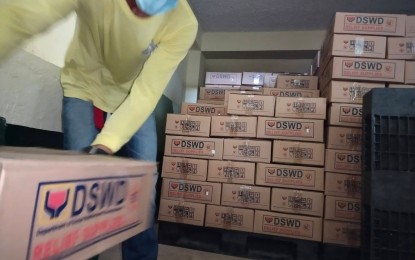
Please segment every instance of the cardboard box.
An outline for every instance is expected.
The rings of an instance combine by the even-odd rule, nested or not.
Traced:
[[[205,212],[206,205],[198,203],[188,202],[173,200],[161,199],[160,202],[158,220],[161,221],[165,221],[170,222],[187,224],[199,226],[204,226]]]
[[[326,110],[327,102],[325,98],[295,98],[281,97],[277,97],[276,107],[275,112],[275,117],[294,118],[322,119],[326,119]]]
[[[373,88],[385,88],[385,83],[371,83],[363,82],[341,81],[331,81],[328,86],[324,91],[322,96],[326,97],[328,102],[333,103],[348,103],[363,104],[363,96]]]
[[[279,74],[277,78],[276,88],[283,89],[298,89],[305,90],[303,89],[312,90],[317,90],[318,88],[318,77],[316,76],[293,75],[283,75]]]
[[[328,120],[328,124],[332,126],[343,126],[358,127],[362,127],[362,104],[354,104],[336,103],[332,103],[330,107],[329,115]]]
[[[271,75],[265,75],[264,80],[264,82],[263,87],[266,88],[275,88],[276,82],[278,75],[279,74],[274,73]]]
[[[271,203],[271,210],[274,211],[288,213],[306,215],[317,216],[322,217],[324,208],[324,194],[320,192],[316,192],[299,190],[290,189],[272,188]]]
[[[258,163],[256,171],[256,185],[269,186],[287,188],[293,188],[300,189],[309,190],[324,191],[324,168],[307,167],[303,166],[290,165],[270,164]]]
[[[320,79],[321,86],[325,87],[331,79],[350,80],[368,81],[387,82],[396,82],[400,83],[404,82],[404,70],[405,62],[401,60],[392,60],[378,59],[360,58],[338,57],[333,57],[321,76]]]
[[[406,19],[406,37],[415,37],[415,16],[407,16]]]
[[[286,214],[255,210],[254,233],[258,233],[262,234],[286,237],[308,240],[316,241],[320,242],[322,239],[322,219],[320,218],[304,216]]]
[[[182,136],[173,136],[167,135],[165,142],[165,155],[170,156],[189,157],[193,158],[208,159],[214,159],[221,160],[223,152],[223,139],[213,138],[190,137]]]
[[[257,125],[257,117],[239,116],[212,116],[211,131],[211,136],[236,137],[256,137]]]
[[[408,62],[407,60],[405,68],[405,84],[415,84],[415,61]],[[415,49],[415,41],[414,43],[414,51]]]
[[[242,79],[242,85],[253,85],[260,86],[264,85],[264,80],[265,76],[272,76],[272,73],[260,72],[243,72]]]
[[[264,116],[274,116],[275,100],[275,96],[253,95],[229,94],[227,106],[227,113],[230,114],[241,115]]]
[[[254,210],[250,209],[246,209],[227,207],[211,205],[207,205],[205,226],[230,230],[234,230],[246,232],[253,232],[254,216]]]
[[[301,98],[299,97],[306,98],[316,98],[320,97],[320,91],[318,90],[303,90],[287,89],[267,88],[263,88],[263,95],[269,95],[283,97],[296,97]]]
[[[172,157],[164,156],[163,158],[162,173],[162,177],[165,178],[184,179],[200,181],[206,181],[207,177],[208,167],[208,161],[201,159],[196,159],[180,157]]]
[[[360,199],[340,197],[326,196],[325,201],[325,219],[333,220],[346,221],[356,222],[360,222],[361,214],[361,201]]]
[[[223,106],[224,108],[225,104],[225,101],[223,100],[206,100],[198,99],[197,102],[199,105],[204,104],[214,105]]]
[[[181,115],[183,114],[167,114],[166,125],[165,133],[168,134],[177,135],[194,136],[209,137],[210,133],[211,117],[207,116]]]
[[[273,144],[273,154],[272,161],[278,163],[289,163],[298,164],[309,165],[324,166],[324,143],[299,142],[293,141],[285,141],[275,140]]]
[[[205,84],[210,85],[208,84],[217,85],[241,85],[242,81],[242,73],[222,72],[206,72]]]
[[[221,205],[226,206],[238,207],[247,208],[258,209],[269,210],[270,206],[270,202],[271,188],[266,187],[252,186],[233,184],[228,184],[224,183],[222,189],[222,196]]]
[[[0,147],[0,220],[2,224],[0,228],[0,259],[87,259],[102,252],[147,229],[150,225],[150,197],[156,165],[153,163],[107,156],[83,155],[72,152],[34,148],[18,148]]]
[[[206,100],[224,100],[225,98],[225,94],[226,90],[239,90],[241,86],[228,86],[224,85],[224,86],[215,87],[211,85],[207,85],[204,87],[200,87],[199,90],[199,99]]]
[[[213,182],[221,182],[241,184],[249,184],[253,185],[255,182],[255,163],[247,162],[222,161],[215,160],[210,160],[208,170],[208,181]]]
[[[336,127],[330,126],[328,129],[327,148],[331,149],[348,150],[356,150],[360,151],[362,147],[362,128]]]
[[[221,193],[222,188],[220,183],[204,182],[185,180],[163,178],[162,186],[161,191],[161,198],[163,199],[178,200],[188,202],[204,203],[209,204],[213,204],[220,205]]]
[[[238,139],[225,139],[224,142],[223,160],[249,161],[254,162],[262,162],[269,163],[271,160],[271,141],[265,140],[260,140]]]
[[[334,221],[328,220],[324,220],[323,243],[336,244],[354,247],[359,247],[360,245],[361,229],[360,224],[347,222]]]
[[[415,85],[411,85],[397,84],[390,84],[389,83],[388,88],[415,88]]]
[[[333,172],[351,174],[361,174],[362,167],[362,156],[360,151],[350,151],[342,150],[326,149],[326,159],[325,170],[329,172]]]
[[[409,37],[405,38],[397,37],[392,37],[388,38],[388,59],[412,60],[414,60],[415,58],[415,37]]]
[[[324,120],[300,119],[258,117],[258,123],[257,138],[279,139],[286,140],[295,140],[306,141],[323,142],[324,125]]]
[[[357,175],[352,175],[327,172],[326,171],[325,191],[325,195],[344,197],[359,198],[361,197],[361,176]]]
[[[226,107],[222,105],[203,104],[191,103],[182,103],[181,112],[181,114],[196,115],[205,115],[209,116],[216,115],[226,115]]]
[[[324,68],[333,56],[352,57],[371,58],[375,58],[386,59],[386,46],[387,38],[380,36],[361,35],[343,34],[331,34],[325,44],[323,48],[322,63]]]
[[[406,20],[405,22],[406,15],[388,14],[362,13],[349,13],[337,12],[334,17],[331,31],[334,33],[348,33],[359,34],[374,35],[397,36],[405,36],[405,28]]]

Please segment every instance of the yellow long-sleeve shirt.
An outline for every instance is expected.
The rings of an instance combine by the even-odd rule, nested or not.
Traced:
[[[113,151],[119,150],[132,136],[144,122],[154,109],[177,66],[186,55],[196,36],[198,26],[197,21],[186,0],[179,0],[178,7],[169,12],[145,18],[136,17],[124,0],[1,0],[0,5],[0,60],[12,49],[25,39],[44,30],[56,21],[64,17],[74,9],[77,14],[77,23],[74,37],[66,55],[65,64],[61,74],[61,81],[65,96],[78,98],[93,102],[95,106],[107,112],[113,113],[93,143],[105,145]]]

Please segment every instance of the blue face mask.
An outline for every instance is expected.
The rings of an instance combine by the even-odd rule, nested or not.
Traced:
[[[138,7],[145,13],[151,16],[154,15],[164,13],[176,7],[177,5],[178,0],[135,0]]]

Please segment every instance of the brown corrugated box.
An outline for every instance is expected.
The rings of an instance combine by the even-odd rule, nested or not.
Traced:
[[[179,135],[194,136],[209,137],[210,131],[211,121],[211,117],[207,116],[181,115],[183,114],[167,114],[165,133],[168,134]]]
[[[206,72],[205,83],[207,85],[211,85],[209,84],[216,85],[241,85],[242,79],[242,73],[226,72]]]
[[[290,140],[310,141],[317,142],[323,142],[324,125],[324,120],[301,119],[281,118],[258,117],[258,123],[257,138],[277,139]]]
[[[314,217],[303,216],[287,214],[271,212],[255,210],[254,233],[258,233],[262,234],[286,237],[316,241],[321,242],[322,238],[322,219]]]
[[[212,116],[211,127],[211,136],[236,137],[256,137],[257,125],[257,117],[239,116]]]
[[[191,180],[202,181],[206,181],[208,169],[208,161],[201,159],[196,159],[180,157],[175,157],[163,156],[162,176],[163,178],[186,179]]]
[[[236,230],[246,232],[253,232],[254,216],[254,210],[250,209],[245,209],[229,207],[218,206],[212,205],[207,205],[206,211],[206,215],[205,226],[230,230]]]
[[[269,163],[271,160],[271,141],[265,140],[242,139],[238,139],[225,139],[224,142],[223,160],[249,161],[254,162],[262,162]]]
[[[415,37],[415,16],[407,16],[406,19],[406,37]]]
[[[182,103],[181,112],[181,114],[198,115],[206,115],[210,116],[215,115],[226,115],[226,107],[223,105],[202,104],[192,103]]]
[[[214,160],[210,160],[208,170],[208,181],[213,182],[221,182],[243,184],[249,184],[253,185],[255,182],[255,163],[247,162],[225,161]]]
[[[397,37],[392,37],[388,38],[388,59],[410,60],[414,60],[415,58],[415,37],[409,37],[405,38]]]
[[[272,186],[286,188],[294,188],[308,190],[324,191],[324,168],[309,167],[293,165],[270,164],[258,163],[256,171],[256,180],[255,184],[265,186]]]
[[[354,82],[350,81],[331,81],[322,94],[322,96],[326,97],[328,102],[339,103],[350,103],[363,104],[363,96],[373,88],[385,88],[385,84],[383,83]]]
[[[225,98],[225,94],[226,90],[239,90],[240,88],[240,86],[223,86],[215,87],[208,85],[204,86],[206,87],[200,87],[199,90],[199,98],[203,100],[224,100]]]
[[[330,110],[328,120],[329,125],[343,126],[360,127],[362,126],[362,104],[355,104],[335,103],[331,103]]]
[[[204,226],[205,212],[206,205],[204,204],[174,200],[160,199],[159,211],[158,220],[170,222],[187,224],[199,226]]]
[[[222,196],[221,205],[226,206],[238,207],[247,208],[258,209],[269,210],[270,206],[270,202],[271,188],[267,187],[252,186],[233,184],[229,184],[223,183],[222,192]]]
[[[225,102],[224,100],[206,100],[198,99],[197,102],[199,104],[206,104],[215,105],[224,106]]]
[[[227,106],[227,113],[230,114],[241,115],[264,116],[274,116],[275,100],[275,96],[253,95],[229,94]]]
[[[405,62],[402,60],[394,60],[376,59],[360,58],[338,57],[333,57],[321,76],[320,79],[320,85],[324,89],[331,79],[349,80],[374,81],[383,82],[404,82],[404,70]]]
[[[165,155],[170,156],[188,157],[204,159],[216,159],[221,160],[223,153],[223,139],[215,138],[190,137],[182,136],[176,136],[166,135],[165,146]]]
[[[358,247],[360,246],[361,229],[360,224],[356,223],[344,222],[328,220],[324,220],[323,243],[338,244],[347,246]]]
[[[201,203],[212,204],[220,205],[221,193],[221,183],[204,182],[185,180],[163,178],[162,186],[161,191],[161,198],[165,199],[185,201]]]
[[[405,68],[405,84],[415,84],[415,61],[408,62],[407,60]],[[415,42],[414,44],[414,51],[415,49]]]
[[[317,76],[313,76],[291,75],[285,75],[281,74],[277,76],[276,88],[283,89],[298,89],[317,90],[318,88],[318,78]]]
[[[362,140],[362,129],[360,128],[340,127],[336,127],[330,126],[328,129],[327,148],[331,149],[348,150],[361,150]]]
[[[333,220],[346,221],[356,222],[360,222],[361,216],[361,201],[360,199],[340,197],[326,196],[325,201],[325,219]]]
[[[113,156],[101,156],[78,154],[74,152],[46,149],[1,146],[0,151],[0,238],[0,259],[5,260],[30,259],[88,259],[144,231],[152,225],[151,208],[152,187],[154,187],[154,174],[157,170],[155,163],[136,160],[129,160]]]
[[[326,110],[327,102],[325,98],[295,98],[281,97],[277,97],[275,109],[275,117],[294,118],[322,119],[326,119]]]
[[[264,80],[265,76],[272,76],[272,73],[262,72],[243,72],[242,77],[242,85],[255,85],[260,86],[264,85]]]
[[[279,163],[290,163],[306,165],[324,166],[324,143],[299,142],[293,141],[285,141],[275,140],[273,146],[273,154],[272,161]]]
[[[325,195],[356,198],[360,198],[361,194],[361,175],[352,175],[337,173],[326,172],[325,189]]]
[[[351,13],[337,12],[334,17],[332,24],[332,33],[346,33],[361,34],[374,35],[397,36],[405,36],[405,28],[406,20],[405,22],[406,15],[390,14],[362,13]]]
[[[322,64],[322,68],[324,68],[333,56],[350,57],[373,58],[386,59],[386,46],[387,38],[380,36],[359,35],[347,34],[331,34],[327,43],[323,48]]]
[[[316,192],[290,189],[272,188],[271,203],[271,210],[274,211],[295,214],[308,215],[322,217],[324,208],[324,194],[321,192]]]
[[[318,90],[305,90],[287,89],[267,88],[263,88],[263,95],[268,95],[284,97],[294,97],[311,98],[315,98],[320,97],[320,91]]]
[[[351,174],[361,174],[361,169],[362,157],[360,151],[350,151],[342,150],[326,149],[326,159],[325,170],[329,172],[333,172]]]

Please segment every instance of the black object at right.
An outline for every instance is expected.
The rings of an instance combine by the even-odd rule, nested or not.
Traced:
[[[364,96],[363,109],[363,138],[362,201],[362,259],[369,260],[398,260],[415,259],[415,89],[374,89]]]
[[[5,145],[6,128],[6,122],[5,118],[1,117],[0,118],[0,145]]]

